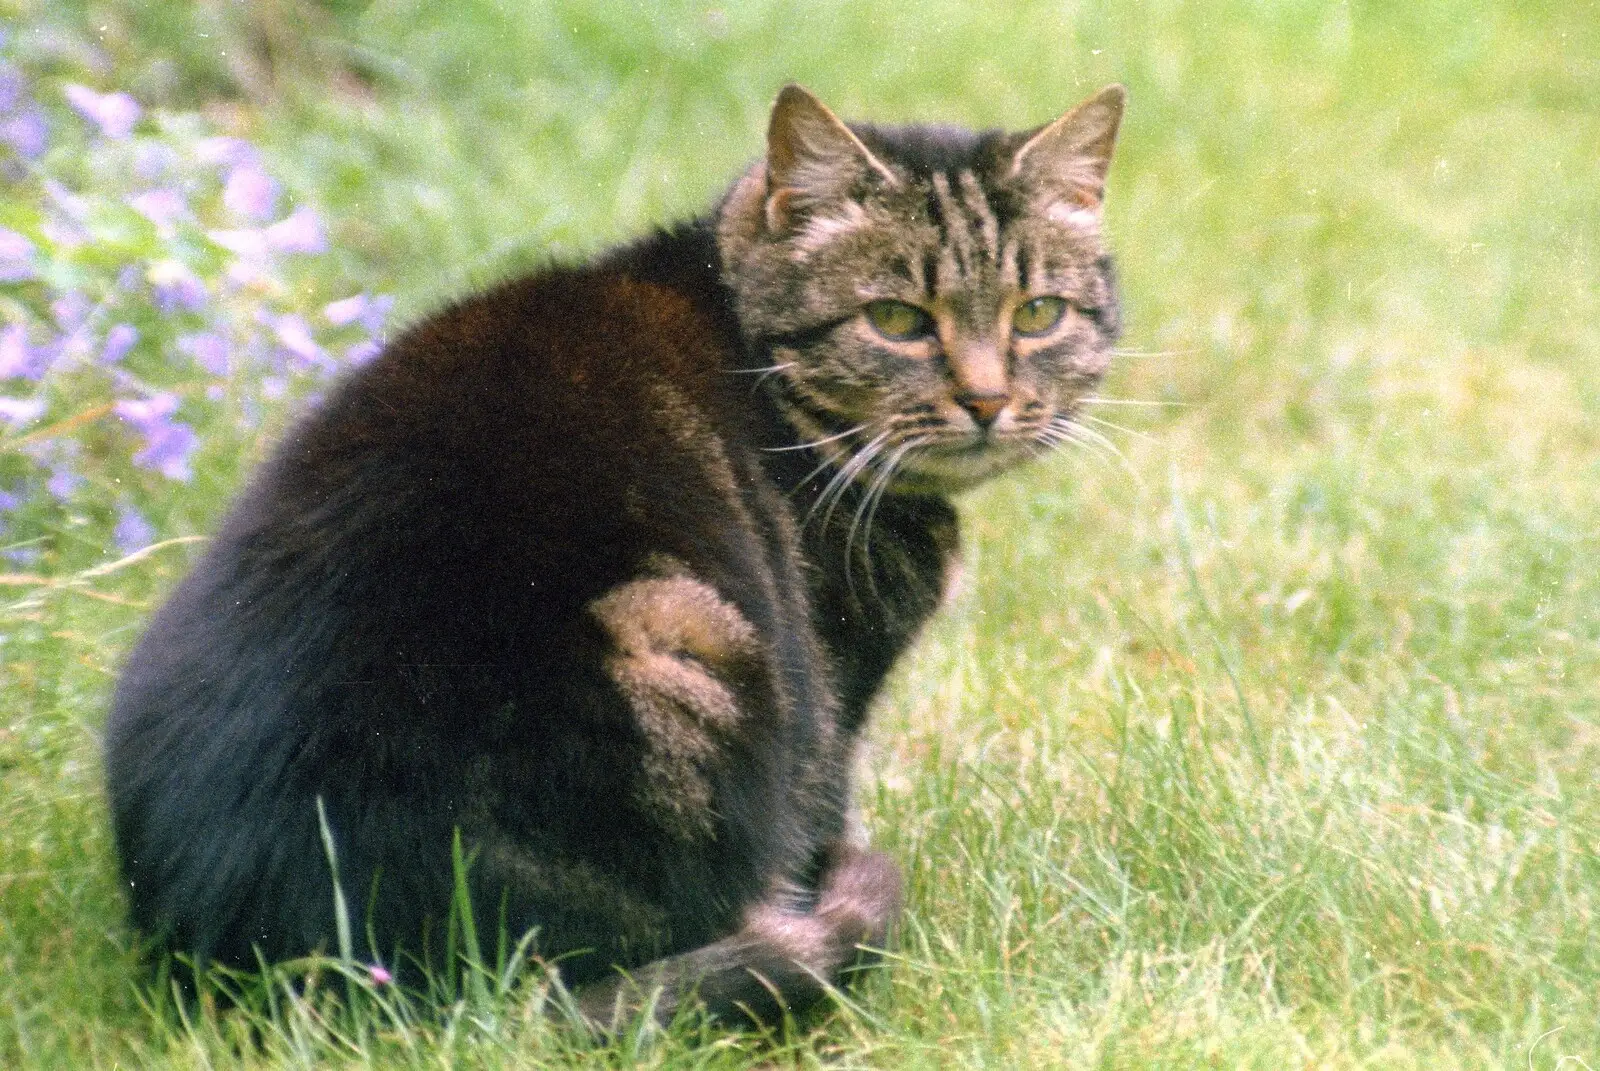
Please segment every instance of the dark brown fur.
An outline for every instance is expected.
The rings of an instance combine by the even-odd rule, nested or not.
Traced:
[[[1116,328],[1115,297],[1097,230],[1100,189],[1122,100],[1117,90],[1030,136],[850,129],[794,87],[775,107],[767,159],[738,183],[716,216],[579,265],[510,282],[436,313],[403,335],[300,424],[251,482],[201,562],[154,619],[121,678],[108,731],[107,769],[116,838],[136,925],[164,948],[241,966],[333,947],[335,892],[316,814],[326,811],[347,902],[371,907],[356,923],[361,955],[401,970],[439,960],[452,889],[451,838],[466,845],[479,928],[533,929],[594,1022],[611,1023],[661,988],[655,1014],[668,1017],[694,992],[714,1014],[772,1015],[815,1002],[864,945],[884,942],[900,908],[895,865],[855,843],[849,818],[851,757],[870,702],[893,662],[936,606],[957,547],[955,513],[943,496],[1068,438],[1076,402],[1100,375]],[[866,283],[899,300],[924,301],[937,334],[899,343],[865,327]],[[1008,320],[1033,293],[1061,294],[1072,310],[1045,337],[1016,336]],[[1020,255],[1036,281],[1021,289]]]

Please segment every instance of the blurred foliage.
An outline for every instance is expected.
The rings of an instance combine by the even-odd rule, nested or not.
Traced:
[[[218,499],[295,402],[350,363],[374,353],[387,301],[350,293],[348,281],[307,261],[327,247],[322,224],[314,209],[292,207],[254,144],[219,133],[192,111],[148,110],[122,90],[100,91],[71,77],[93,77],[92,65],[41,74],[15,38],[0,47],[0,183],[0,426],[0,535],[11,563],[46,573],[93,566],[110,543],[130,553],[164,532],[204,528]],[[171,482],[201,485],[182,496],[169,492]]]

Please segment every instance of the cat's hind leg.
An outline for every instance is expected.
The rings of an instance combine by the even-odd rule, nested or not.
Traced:
[[[902,884],[898,868],[886,854],[841,846],[824,876],[815,908],[804,913],[768,901],[748,910],[743,926],[730,936],[689,952],[658,960],[633,972],[581,988],[576,1003],[587,1025],[605,1035],[629,1023],[647,1008],[658,1024],[669,1024],[686,1001],[697,998],[711,1017],[727,1022],[750,1021],[771,1026],[780,1023],[784,1014],[799,1016],[816,1005],[853,964],[866,962],[887,942],[901,910]]]
[[[656,1021],[669,1022],[686,1001],[697,997],[715,1018],[773,1023],[815,1005],[867,945],[881,945],[900,908],[900,876],[892,860],[852,842],[845,829],[846,774],[831,703],[785,678],[778,665],[821,659],[804,647],[785,653],[771,613],[744,613],[727,593],[738,582],[709,583],[680,562],[660,560],[651,574],[618,586],[589,607],[604,636],[599,661],[643,745],[631,806],[656,830],[658,875],[671,870],[672,897],[662,904],[673,931],[703,935],[673,946],[688,949],[578,989],[580,1009],[588,1023],[605,1032],[649,1009]],[[718,918],[708,912],[718,903],[733,909]],[[798,898],[787,895],[789,881],[804,890]]]

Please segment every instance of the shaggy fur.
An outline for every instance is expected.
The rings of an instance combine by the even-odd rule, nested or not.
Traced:
[[[362,956],[400,972],[440,961],[452,890],[451,843],[457,833],[471,856],[470,888],[480,930],[532,930],[596,1023],[629,1013],[656,986],[664,1017],[695,992],[714,1013],[770,1016],[812,1003],[865,944],[884,942],[900,907],[897,869],[850,834],[850,762],[872,695],[939,600],[958,545],[950,494],[1073,437],[1075,406],[1104,370],[1119,321],[1098,209],[1123,97],[1115,86],[1051,125],[1023,135],[847,125],[793,86],[774,105],[767,152],[710,217],[580,265],[518,279],[439,311],[404,333],[295,428],[244,491],[200,563],[155,616],[118,685],[107,737],[107,776],[117,845],[134,922],[159,948],[242,966],[335,947],[334,891],[317,812],[324,807]]]

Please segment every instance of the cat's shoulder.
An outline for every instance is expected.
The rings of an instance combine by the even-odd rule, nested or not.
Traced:
[[[740,342],[721,282],[714,243],[702,224],[690,224],[657,233],[577,263],[555,264],[507,278],[434,309],[402,332],[359,379],[360,391],[444,400],[463,389],[480,400],[486,391],[543,405],[576,404],[605,395],[626,400],[660,376],[690,387],[715,384]]]

